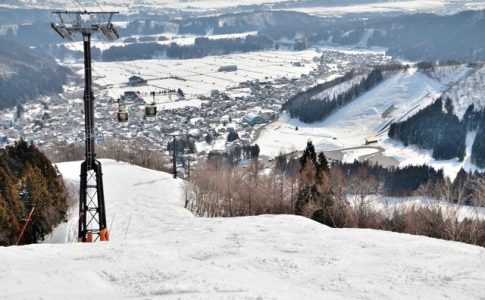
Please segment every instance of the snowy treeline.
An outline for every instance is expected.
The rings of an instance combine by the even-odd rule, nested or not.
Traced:
[[[241,53],[269,49],[273,48],[273,41],[262,35],[250,35],[244,38],[211,39],[204,37],[197,37],[193,45],[180,45],[175,42],[167,45],[155,43],[141,43],[131,44],[124,46],[116,47],[111,47],[100,55],[103,61],[108,61],[130,60],[141,59],[148,59],[160,56],[165,56],[174,59],[186,59],[199,58],[210,55],[222,55],[232,53]]]
[[[233,166],[221,156],[214,156],[205,162],[198,164],[192,173],[191,180],[185,187],[185,195],[186,207],[199,216],[216,217],[227,217],[269,214],[296,214],[305,216],[332,227],[343,228],[369,228],[423,235],[485,246],[485,222],[477,219],[458,219],[457,215],[443,210],[438,206],[421,205],[389,209],[385,212],[377,209],[367,200],[367,196],[384,194],[405,196],[414,195],[426,196],[453,202],[480,205],[485,205],[485,178],[479,174],[467,174],[462,171],[453,183],[444,177],[442,172],[425,166],[390,170],[366,163],[336,164],[329,166],[323,153],[317,154],[310,141],[301,158],[283,155],[278,157],[274,168],[265,170],[257,159],[252,160],[250,164],[242,166]],[[348,200],[348,195],[357,195],[356,199],[352,204]]]
[[[401,64],[395,63],[384,64],[373,68],[364,77],[360,74],[364,71],[353,70],[338,78],[315,86],[292,97],[283,105],[283,110],[287,110],[292,118],[297,118],[301,121],[307,123],[312,123],[324,120],[338,109],[346,105],[371,89],[380,83],[384,80],[383,72],[388,71],[395,71],[404,68]],[[362,78],[356,82],[355,78]],[[345,88],[340,88],[343,84]],[[349,84],[345,83],[352,82]]]
[[[434,102],[405,121],[391,124],[388,135],[393,138],[403,142],[406,146],[412,144],[417,145],[426,149],[432,149],[434,158],[442,160],[451,159],[456,157],[463,161],[466,148],[466,136],[468,131],[478,131],[472,149],[472,162],[481,167],[485,167],[485,148],[483,136],[485,129],[485,110],[475,110],[473,103],[467,109],[461,121],[456,115],[453,104],[450,98],[445,99],[439,98]]]

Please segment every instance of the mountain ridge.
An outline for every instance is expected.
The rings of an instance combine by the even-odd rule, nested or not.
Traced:
[[[64,84],[70,71],[66,68],[61,66],[52,58],[38,51],[33,50],[14,41],[4,38],[0,38],[0,67],[2,70],[0,74],[0,109],[8,107],[11,107],[42,95],[62,92]]]

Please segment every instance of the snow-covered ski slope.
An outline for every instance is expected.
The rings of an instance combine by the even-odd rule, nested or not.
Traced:
[[[444,93],[445,97],[449,97],[453,102],[455,113],[460,119],[463,118],[467,108],[473,103],[476,111],[485,108],[485,88],[484,84],[485,80],[485,63],[480,63],[478,66],[471,70],[467,76],[451,87]]]
[[[257,142],[263,153],[271,156],[276,155],[281,151],[287,151],[292,148],[299,149],[305,146],[307,138],[311,138],[319,150],[331,150],[362,145],[366,137],[370,135],[378,135],[390,122],[404,119],[430,104],[438,96],[445,87],[440,81],[432,78],[412,68],[395,74],[376,87],[350,103],[344,106],[322,122],[307,124],[295,119],[290,119],[287,114],[283,115],[279,122],[270,125],[262,132]],[[385,118],[381,115],[392,106],[396,108]],[[298,126],[298,132],[294,128]],[[462,75],[460,71],[458,76]]]
[[[377,149],[374,156],[383,156],[388,157],[396,161],[396,165],[403,166],[412,164],[419,165],[425,163],[444,169],[446,175],[454,178],[461,167],[474,171],[477,167],[471,164],[468,156],[462,163],[455,159],[447,161],[436,161],[432,159],[431,151],[423,150],[411,146],[407,147],[389,139],[386,134],[390,123],[405,120],[430,104],[446,90],[458,83],[463,86],[472,69],[464,66],[450,68],[446,67],[446,72],[434,76],[429,76],[414,68],[409,69],[390,76],[385,81],[350,103],[342,107],[324,121],[311,124],[306,124],[296,119],[292,119],[285,112],[278,121],[267,126],[261,133],[256,142],[261,147],[261,154],[273,157],[281,153],[287,153],[304,148],[308,139],[311,139],[319,151],[328,151],[344,149],[344,153],[350,148],[360,156],[364,156],[369,149],[353,149],[364,145],[366,137],[376,136],[380,142],[369,146]],[[470,140],[469,147],[474,143]],[[478,79],[469,77],[474,81]]]
[[[224,219],[220,218],[208,219],[195,217],[183,208],[182,180],[173,180],[170,175],[108,160],[103,160],[108,223],[114,218],[110,242],[93,244],[45,244],[16,247],[0,248],[0,299],[293,299],[483,299],[485,275],[485,248],[416,236],[370,230],[332,229],[305,218],[294,216],[266,216]],[[58,164],[67,181],[78,181],[79,166],[78,162]],[[130,217],[131,221],[126,238],[124,238]]]

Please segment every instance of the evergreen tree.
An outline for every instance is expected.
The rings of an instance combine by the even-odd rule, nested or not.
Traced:
[[[462,120],[468,130],[475,130],[477,125],[475,122],[476,117],[474,104],[472,103],[466,110]]]
[[[23,114],[25,110],[22,104],[20,102],[18,105],[17,103],[16,110],[16,118],[19,119]]]
[[[446,98],[445,105],[445,109],[447,114],[451,115],[454,114],[454,107],[450,98]]]
[[[441,160],[451,159],[456,157],[463,161],[465,153],[466,127],[453,112],[453,106],[450,99],[445,100],[447,113],[443,112],[443,100],[439,97],[435,102],[417,113],[403,122],[391,124],[388,134],[391,138],[399,140],[406,146],[410,144],[414,144],[426,149],[433,150],[433,158]]]
[[[303,169],[308,161],[311,161],[315,166],[317,162],[317,158],[314,146],[311,140],[309,140],[308,139],[306,148],[304,149],[302,157],[300,159],[301,169]]]
[[[471,159],[474,164],[481,168],[485,168],[485,127],[485,123],[482,123],[483,125],[478,128],[474,142],[472,146],[472,152]]]
[[[322,177],[324,174],[329,175],[329,169],[328,162],[323,152],[320,152],[318,156],[318,159],[316,167],[317,177],[318,178],[322,178]]]
[[[228,142],[232,142],[238,139],[239,139],[239,137],[238,133],[233,130],[232,130],[228,133],[227,140]]]
[[[334,225],[328,216],[328,208],[334,204],[333,197],[334,195],[331,189],[331,183],[329,175],[329,169],[327,161],[322,151],[317,157],[312,141],[309,140],[300,160],[301,167],[300,172],[300,178],[294,210],[296,214],[306,215],[322,223],[332,226]]]
[[[259,145],[257,144],[255,144],[251,149],[251,157],[253,158],[255,158],[259,157],[260,149]]]
[[[213,140],[212,136],[209,134],[208,133],[205,137],[205,140],[207,144],[211,144]]]
[[[45,155],[38,151],[36,147],[21,141],[12,146],[0,150],[0,245],[10,245],[15,243],[21,228],[20,220],[25,218],[32,208],[35,207],[34,215],[21,241],[21,244],[34,243],[41,239],[52,230],[54,226],[65,220],[67,209],[67,194],[61,178],[58,176],[57,172]]]

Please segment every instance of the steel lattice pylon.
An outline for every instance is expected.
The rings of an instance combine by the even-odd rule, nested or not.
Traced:
[[[112,16],[118,12],[79,12],[57,11],[52,13],[59,15],[60,24],[51,23],[52,28],[65,39],[73,40],[73,34],[77,33],[81,33],[83,38],[84,50],[85,79],[84,102],[85,126],[85,160],[81,165],[79,220],[78,241],[85,242],[93,242],[98,240],[105,241],[109,240],[106,216],[101,163],[96,159],[95,144],[96,140],[94,112],[94,97],[92,89],[91,46],[91,35],[96,32],[100,32],[110,41],[119,37],[111,22]]]

